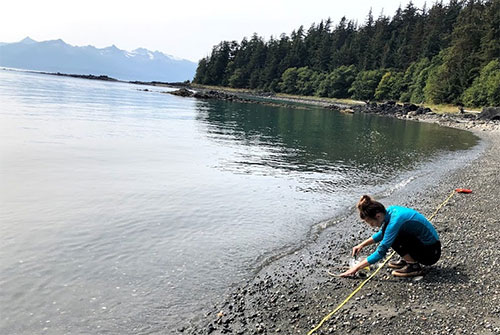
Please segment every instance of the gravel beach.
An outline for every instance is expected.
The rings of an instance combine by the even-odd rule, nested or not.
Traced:
[[[418,120],[472,130],[486,143],[484,151],[476,160],[447,175],[436,184],[397,200],[397,204],[415,208],[429,217],[455,188],[470,188],[474,192],[470,194],[456,193],[432,220],[439,233],[443,246],[442,257],[436,265],[426,268],[426,276],[400,279],[392,277],[388,268],[384,268],[355,295],[352,299],[318,330],[316,334],[500,334],[500,254],[498,242],[500,238],[500,220],[497,211],[500,195],[500,127],[498,122],[472,122],[434,116],[422,117]],[[326,229],[314,242],[295,252],[275,260],[260,270],[252,280],[234,289],[205,314],[187,322],[172,332],[179,334],[306,334],[349,295],[364,279],[333,277],[327,273],[339,273],[347,267],[352,247],[373,233],[358,218],[354,211],[337,219],[334,229]],[[363,257],[372,252],[373,247],[363,250]],[[381,199],[387,206],[396,203]]]

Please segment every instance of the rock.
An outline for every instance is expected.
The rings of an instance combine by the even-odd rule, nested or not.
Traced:
[[[409,112],[416,111],[419,107],[414,104],[405,103],[403,106],[404,110],[407,112]]]
[[[207,328],[207,333],[210,334],[217,329],[211,324],[209,324]]]
[[[414,116],[422,114],[427,114],[432,112],[430,108],[419,107],[413,104],[403,104],[405,105],[398,104],[394,101],[389,101],[382,103],[378,104],[374,102],[367,102],[366,105],[360,105],[352,107],[352,110],[357,112],[374,113],[378,114],[398,116],[407,115]]]
[[[265,328],[266,329],[264,324],[262,323],[256,325],[256,333],[261,334],[265,332]]]
[[[484,107],[482,111],[478,116],[478,119],[485,120],[500,120],[500,107]]]
[[[192,97],[194,94],[195,93],[185,88],[181,88],[181,89],[175,91],[169,92],[167,93],[174,95],[184,97]]]

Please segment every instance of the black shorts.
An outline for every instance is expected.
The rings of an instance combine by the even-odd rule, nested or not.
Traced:
[[[439,240],[432,244],[428,245],[423,244],[416,236],[409,234],[401,233],[397,235],[397,236],[392,245],[392,248],[401,256],[409,254],[413,259],[420,263],[424,265],[431,265],[436,263],[439,259],[441,255],[441,244]]]

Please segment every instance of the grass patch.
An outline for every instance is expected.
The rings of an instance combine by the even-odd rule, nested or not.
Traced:
[[[364,102],[351,99],[341,99],[324,97],[312,96],[306,96],[289,94],[281,93],[272,93],[275,99],[279,100],[281,98],[286,99],[290,99],[315,102],[316,101],[324,102],[333,104],[338,103],[352,105],[360,104],[364,104]],[[247,89],[235,88],[220,86],[205,85],[195,84],[191,84],[191,87],[196,88],[210,90],[214,90],[233,93],[249,94],[253,94],[258,95],[266,92],[263,91]]]
[[[277,93],[275,97],[282,98],[296,99],[308,101],[320,101],[335,104],[333,103],[338,103],[351,105],[364,104],[364,103],[365,102],[351,99],[346,99],[330,98],[326,97],[310,96],[306,96],[294,95],[282,93]]]
[[[423,104],[424,107],[428,107],[429,108],[434,112],[438,114],[456,114],[460,112],[459,106],[455,105],[434,104]],[[475,109],[470,109],[466,107],[464,107],[464,111],[470,113],[479,113],[482,111]]]
[[[256,94],[262,91],[255,90],[236,88],[227,87],[221,86],[204,85],[196,84],[191,84],[190,86],[194,88],[204,89],[208,90],[212,90],[228,92],[237,93],[245,93],[249,94],[254,93]]]
[[[427,107],[431,109],[434,112],[438,114],[454,114],[459,113],[459,107],[455,105],[451,105],[433,104],[423,104],[423,107]]]

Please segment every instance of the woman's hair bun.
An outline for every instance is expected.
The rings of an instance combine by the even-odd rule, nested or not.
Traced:
[[[359,209],[366,206],[370,204],[373,200],[369,195],[363,195],[360,199],[357,205],[358,209]]]

